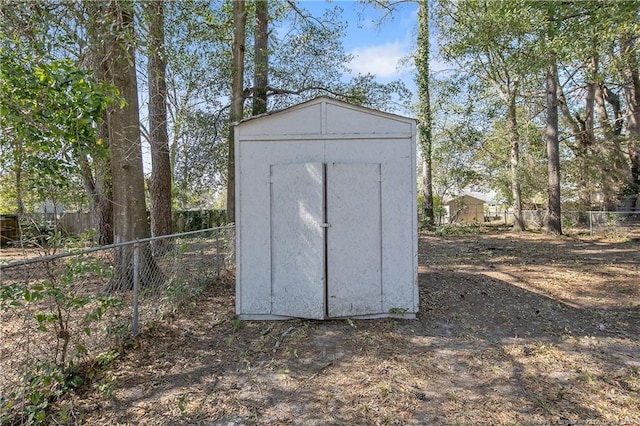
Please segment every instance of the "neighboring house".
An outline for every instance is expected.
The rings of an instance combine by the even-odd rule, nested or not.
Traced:
[[[484,201],[478,198],[468,195],[462,195],[447,202],[446,205],[449,215],[449,223],[484,223]]]

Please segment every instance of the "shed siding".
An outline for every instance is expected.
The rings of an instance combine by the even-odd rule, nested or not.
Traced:
[[[307,163],[332,164],[374,164],[379,175],[378,184],[379,211],[377,236],[362,235],[380,239],[379,260],[380,270],[372,275],[378,274],[381,288],[380,300],[373,316],[387,316],[390,309],[399,309],[413,315],[418,309],[417,267],[417,238],[415,154],[415,120],[382,113],[325,98],[321,98],[277,113],[248,120],[236,127],[236,183],[237,261],[236,312],[244,318],[270,318],[286,314],[272,308],[278,304],[272,283],[274,223],[271,218],[272,198],[271,166],[276,165],[298,165]],[[346,260],[341,268],[345,278],[358,271],[345,271],[349,264]],[[358,289],[340,289],[347,294],[358,294]],[[352,199],[354,215],[359,202]],[[370,218],[363,212],[362,220],[365,224]],[[305,194],[291,194],[295,197],[305,197]],[[339,316],[338,311],[332,311],[330,315]],[[374,244],[367,240],[365,247]],[[358,315],[358,307],[351,315]],[[294,218],[285,219],[294,223]],[[352,239],[358,236],[349,234]]]

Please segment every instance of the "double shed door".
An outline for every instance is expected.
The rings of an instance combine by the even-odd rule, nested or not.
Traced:
[[[275,315],[320,319],[330,317],[342,317],[382,313],[382,297],[381,164],[369,163],[304,163],[271,165],[271,200],[270,204],[271,240],[271,313]]]

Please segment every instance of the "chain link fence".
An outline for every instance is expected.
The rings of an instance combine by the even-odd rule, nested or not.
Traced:
[[[590,235],[604,235],[626,237],[631,237],[640,235],[640,212],[610,211],[562,211],[561,217],[563,230],[587,233]],[[547,214],[547,210],[528,210],[522,212],[526,226],[530,229],[541,229],[546,226]]]
[[[44,422],[48,402],[75,385],[68,372],[81,368],[83,362],[93,362],[130,337],[135,337],[141,329],[198,294],[200,290],[234,267],[235,227],[228,226],[87,249],[45,257],[22,260],[0,265],[0,424],[31,424]]]

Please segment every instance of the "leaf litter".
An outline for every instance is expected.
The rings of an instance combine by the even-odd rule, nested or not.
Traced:
[[[187,307],[147,328],[133,346],[124,351],[112,368],[113,381],[108,393],[98,382],[57,403],[71,421],[84,424],[215,425],[325,425],[329,424],[412,425],[484,424],[489,425],[575,424],[640,424],[640,292],[639,239],[578,236],[553,237],[533,232],[514,233],[492,228],[480,228],[476,234],[439,236],[429,233],[421,234],[419,244],[420,313],[418,320],[337,320],[239,321],[234,314],[234,284],[232,275],[211,285]]]

